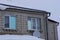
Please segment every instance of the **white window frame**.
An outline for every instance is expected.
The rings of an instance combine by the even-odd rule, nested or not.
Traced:
[[[28,27],[28,31],[29,30],[37,30],[40,31],[40,29],[38,30],[37,24],[38,26],[37,21],[39,19],[40,19],[40,22],[41,22],[41,18],[38,18],[37,20],[37,17],[29,17],[27,18],[31,18],[31,23],[31,27],[30,29]],[[36,22],[36,29],[33,29],[32,26],[33,28],[32,24],[33,26],[32,19],[33,18],[34,18]],[[41,27],[41,23],[40,23],[40,27]],[[29,21],[29,20],[28,19],[28,21]]]

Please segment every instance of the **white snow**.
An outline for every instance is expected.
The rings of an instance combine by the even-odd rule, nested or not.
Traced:
[[[45,39],[34,37],[35,36],[26,35],[0,35],[0,40],[43,40]]]
[[[41,38],[39,37],[41,36],[39,31],[37,30],[36,29],[33,33],[33,36]]]
[[[3,10],[4,10],[9,7],[7,6],[0,5],[0,9]]]

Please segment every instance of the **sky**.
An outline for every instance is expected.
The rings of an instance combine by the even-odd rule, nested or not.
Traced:
[[[49,18],[54,20],[60,22],[60,0],[0,0],[0,4],[1,3],[12,5],[23,7],[25,7],[29,8],[42,10],[46,11],[51,12],[51,16]],[[60,40],[60,25],[57,27],[58,29],[59,40]]]

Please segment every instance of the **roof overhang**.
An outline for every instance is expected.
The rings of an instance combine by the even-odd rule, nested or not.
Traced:
[[[48,19],[48,21],[55,23],[57,23],[58,26],[59,24],[60,23],[56,21],[51,19]]]
[[[0,5],[7,6],[7,8],[5,10],[9,9],[20,10],[32,12],[43,13],[50,14],[50,12],[40,10],[28,8],[16,6],[5,4],[0,3]]]

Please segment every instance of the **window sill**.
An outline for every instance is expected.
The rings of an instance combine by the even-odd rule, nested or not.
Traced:
[[[2,29],[5,31],[16,31],[16,29],[4,28]]]
[[[27,30],[33,32],[36,30],[32,29],[31,30]],[[42,33],[44,31],[41,30],[37,30]]]
[[[29,29],[27,30],[35,31],[37,29]],[[38,31],[40,31],[39,29]]]

